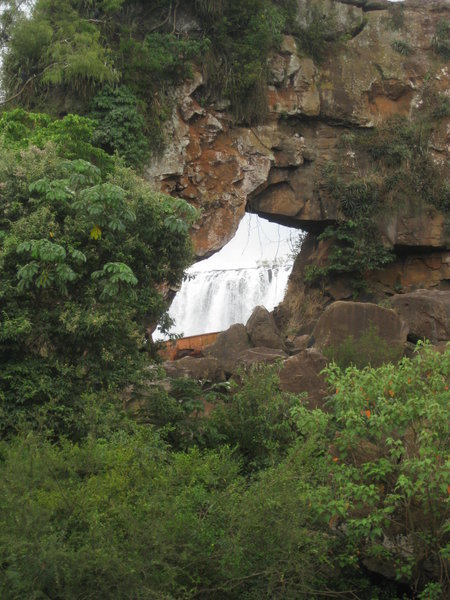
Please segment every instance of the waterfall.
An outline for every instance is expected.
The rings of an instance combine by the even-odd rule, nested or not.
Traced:
[[[224,330],[234,323],[246,323],[254,307],[261,304],[271,311],[282,300],[292,266],[291,261],[272,261],[272,263],[249,268],[227,269],[195,272],[190,270],[189,280],[184,281],[172,304],[169,314],[176,321],[172,331],[187,336]]]
[[[271,310],[283,299],[293,261],[293,250],[299,247],[300,231],[260,219],[257,215],[247,213],[242,220],[234,238],[219,252],[207,259],[199,262],[187,270],[187,278],[176,295],[169,312],[175,323],[170,332],[187,336],[226,330],[233,323],[246,323],[255,306],[261,305]],[[161,333],[158,329],[153,339],[161,338]]]

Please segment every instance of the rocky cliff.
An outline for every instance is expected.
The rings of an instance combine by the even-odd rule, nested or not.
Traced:
[[[448,55],[448,26],[450,18],[449,0],[408,0],[400,5],[381,0],[298,0],[297,20],[302,24],[321,17],[329,30],[322,31],[325,46],[319,61],[299,53],[294,36],[284,35],[277,53],[270,57],[267,96],[268,115],[263,123],[250,127],[234,122],[225,100],[209,104],[200,101],[205,80],[200,70],[175,91],[172,116],[166,124],[167,148],[147,169],[147,175],[161,190],[186,199],[202,211],[202,217],[192,234],[197,257],[207,257],[225,245],[234,234],[245,211],[309,232],[295,264],[285,300],[274,313],[278,326],[292,336],[310,328],[323,308],[332,301],[354,298],[379,301],[394,294],[422,288],[448,290],[450,263],[448,228],[449,192],[450,109]]]

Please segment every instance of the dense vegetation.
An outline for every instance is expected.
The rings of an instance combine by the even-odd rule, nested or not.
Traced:
[[[129,164],[138,164],[143,161],[150,150],[156,151],[162,142],[162,124],[172,109],[171,86],[191,75],[193,62],[204,71],[206,84],[203,90],[203,100],[222,98],[229,101],[236,118],[251,123],[265,115],[266,108],[262,91],[266,81],[267,55],[280,43],[282,31],[288,29],[293,20],[296,4],[291,0],[200,0],[194,2],[190,0],[156,0],[149,2],[141,0],[116,0],[96,2],[81,0],[36,0],[30,19],[18,10],[19,2],[7,2],[8,8],[2,15],[3,35],[8,41],[8,49],[4,61],[3,84],[9,98],[33,110],[49,110],[56,115],[74,112],[102,119],[97,138],[105,149],[122,151],[134,137],[135,142],[132,154],[124,152]]]
[[[196,213],[187,203],[155,193],[133,172],[92,144],[93,123],[82,117],[72,116],[56,121],[45,115],[28,113],[18,109],[0,117],[2,145],[0,152],[1,193],[0,252],[1,279],[0,284],[0,381],[2,432],[16,429],[21,419],[37,419],[44,406],[53,425],[60,422],[61,432],[72,432],[79,427],[75,406],[92,392],[114,392],[138,379],[146,354],[145,327],[157,322],[164,316],[164,301],[161,285],[179,283],[190,257],[189,227]]]
[[[448,595],[448,399],[450,351],[442,354],[421,346],[415,358],[371,368],[388,351],[363,335],[360,345],[329,349],[348,369],[332,365],[326,371],[330,392],[323,409],[308,410],[302,398],[280,392],[276,368],[257,368],[222,386],[182,380],[156,386],[161,375],[148,334],[157,322],[167,326],[163,289],[180,282],[191,255],[188,231],[198,215],[187,203],[153,192],[135,170],[162,144],[162,123],[171,109],[171,86],[191,74],[194,65],[203,67],[206,77],[202,100],[227,99],[237,119],[251,124],[264,115],[261,91],[266,75],[266,60],[284,30],[297,34],[301,47],[320,60],[332,22],[315,17],[313,28],[297,29],[291,18],[296,4],[290,0],[153,0],[37,0],[30,19],[21,14],[19,0],[2,13],[2,40],[8,43],[3,76],[9,111],[0,116],[0,594],[5,600],[158,599],[318,599],[322,597],[385,600],[403,597],[440,600]],[[386,168],[393,194],[401,193],[401,184],[394,172],[430,166],[409,147],[422,148],[408,124],[396,121],[364,142],[373,158]],[[340,192],[348,228],[356,211],[362,220],[375,214],[379,191],[369,178],[359,186],[341,180],[339,166],[329,168],[330,185]],[[445,196],[428,170],[428,199],[440,207]],[[341,227],[342,248],[351,250],[356,239]],[[363,266],[351,251],[344,261],[359,273]],[[443,27],[435,40],[436,53],[445,51]]]
[[[382,268],[396,257],[391,246],[380,238],[379,225],[386,216],[403,211],[416,215],[436,209],[443,213],[446,220],[446,230],[450,232],[450,192],[445,164],[438,163],[432,155],[432,136],[450,114],[450,104],[448,98],[437,90],[431,81],[423,88],[421,101],[411,117],[393,116],[382,125],[368,132],[344,133],[341,137],[342,157],[336,162],[328,162],[324,169],[323,175],[326,191],[337,201],[341,214],[340,220],[324,229],[319,239],[332,239],[334,243],[330,251],[327,264],[323,267],[313,266],[307,267],[306,280],[314,282],[330,275],[346,273],[352,277],[355,294],[366,286],[366,273]],[[359,156],[358,165],[354,164],[354,156]]]
[[[0,591],[3,598],[194,598],[359,598],[368,600],[401,598],[403,593],[422,600],[444,598],[448,590],[446,506],[448,502],[448,381],[450,357],[426,349],[414,359],[373,369],[341,371],[331,366],[327,373],[331,388],[327,411],[306,409],[299,398],[282,396],[276,389],[275,370],[254,370],[234,392],[217,398],[218,404],[207,420],[192,408],[195,395],[188,383],[181,406],[186,408],[184,417],[157,427],[136,423],[114,406],[91,405],[90,410],[79,411],[78,418],[86,423],[85,436],[76,443],[64,438],[54,441],[54,431],[31,432],[27,429],[1,446]],[[365,569],[365,565],[385,565],[394,581],[378,586]],[[409,584],[399,587],[394,578]]]

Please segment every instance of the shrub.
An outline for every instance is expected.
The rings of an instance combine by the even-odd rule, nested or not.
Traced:
[[[74,6],[64,1],[58,0],[51,3],[41,1],[37,2],[30,18],[23,16],[16,21],[11,29],[3,67],[3,84],[10,95],[20,94],[22,101],[34,106],[40,95],[45,96],[45,91],[55,86],[72,89],[72,100],[89,96],[98,84],[117,82],[118,74],[114,67],[110,51],[102,42],[100,30],[94,21],[82,17]]]
[[[105,439],[89,439],[78,446],[66,441],[57,446],[33,435],[19,438],[1,448],[2,459],[0,467],[2,480],[0,495],[2,506],[0,521],[0,592],[3,598],[37,598],[45,596],[74,599],[93,594],[100,598],[147,598],[151,589],[151,595],[158,598],[190,597],[195,592],[213,585],[222,585],[226,577],[221,561],[231,503],[240,492],[241,482],[237,472],[239,467],[228,449],[203,453],[194,449],[188,453],[169,454],[150,428],[135,428],[128,435],[121,431]]]
[[[386,363],[397,363],[400,359],[404,350],[400,347],[393,347],[379,336],[377,330],[372,326],[359,337],[355,339],[351,336],[347,337],[340,345],[332,345],[324,350],[324,355],[339,366],[343,370],[351,366],[361,369],[367,366],[378,367]]]
[[[204,25],[212,43],[210,52],[206,62],[208,93],[212,98],[223,97],[231,100],[231,108],[237,120],[250,124],[257,123],[265,117],[267,109],[267,102],[265,96],[265,87],[267,76],[267,60],[269,53],[279,45],[282,30],[288,14],[293,7],[288,3],[280,7],[267,0],[233,0],[224,10],[222,16],[204,21]]]
[[[410,44],[406,41],[401,39],[397,39],[392,42],[391,45],[394,50],[400,54],[404,56],[409,56],[413,51],[413,50]]]
[[[356,222],[352,220],[342,221],[327,227],[319,237],[320,240],[333,239],[334,243],[330,250],[326,266],[322,267],[310,266],[306,274],[306,280],[311,281],[337,273],[348,273],[352,276],[355,293],[365,288],[365,276],[368,272],[378,270],[393,260],[394,256],[392,250],[384,246],[377,236],[377,231],[369,219],[362,218]]]
[[[432,44],[434,52],[439,55],[443,58],[447,60],[450,58],[450,43],[449,41],[450,25],[449,21],[445,19],[440,19],[436,26],[435,34],[432,40]]]
[[[337,425],[333,449],[336,468],[333,477],[336,494],[335,514],[338,521],[344,522],[349,541],[353,540],[366,555],[393,565],[398,579],[409,582],[414,590],[421,589],[428,581],[439,582],[443,599],[450,583],[444,565],[448,555],[446,513],[449,492],[448,435],[448,384],[450,372],[450,346],[443,355],[428,347],[420,347],[414,360],[404,359],[397,366],[390,364],[377,369],[367,368],[361,371],[352,366],[344,372],[333,364],[325,370],[330,386],[335,392],[330,401]]]
[[[223,396],[209,417],[207,426],[211,439],[220,441],[220,443],[236,447],[242,458],[247,471],[257,470],[278,462],[285,454],[289,446],[296,438],[295,426],[290,416],[290,409],[297,400],[292,396],[279,391],[278,368],[261,365],[255,365],[247,375],[243,375],[242,383],[234,385],[229,398]]]
[[[234,401],[227,427],[237,422],[237,450],[224,447],[208,450],[171,451],[150,426],[137,425],[107,402],[106,395],[86,398],[79,416],[89,426],[87,436],[77,444],[64,438],[52,444],[43,431],[39,435],[27,429],[14,439],[0,443],[0,593],[6,598],[51,596],[72,599],[88,594],[104,598],[148,598],[149,589],[155,598],[274,598],[283,599],[357,596],[365,600],[399,598],[394,582],[381,581],[379,588],[364,575],[363,565],[371,558],[409,585],[411,596],[441,600],[447,597],[448,581],[445,571],[448,491],[448,388],[450,348],[442,355],[425,346],[413,360],[403,359],[400,364],[359,370],[352,366],[344,372],[333,364],[325,370],[332,391],[327,412],[307,409],[298,398],[284,416],[296,436],[286,435],[280,417],[269,407],[268,394],[277,394],[273,368],[251,374],[242,397]],[[244,480],[239,455],[240,442],[250,437],[242,425],[255,428],[256,448],[260,448],[266,431],[272,440],[271,461],[256,453],[260,467]],[[264,404],[260,411],[255,406],[257,399]],[[263,427],[264,412],[270,423]]]
[[[110,154],[117,152],[119,156],[123,157],[128,165],[140,167],[149,156],[149,141],[146,135],[146,127],[144,117],[137,111],[138,99],[124,86],[116,87],[106,86],[101,92],[94,97],[91,106],[90,117],[96,121],[96,126],[93,136],[93,142]]]

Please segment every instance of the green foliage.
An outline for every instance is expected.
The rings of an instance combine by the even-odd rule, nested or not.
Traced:
[[[91,105],[90,117],[95,120],[97,124],[93,136],[94,143],[110,154],[117,152],[129,165],[141,166],[149,156],[149,141],[146,135],[146,126],[144,117],[139,112],[137,106],[138,102],[136,97],[124,86],[117,87],[105,86],[100,93],[95,96]]]
[[[258,470],[280,461],[297,436],[295,426],[290,416],[290,409],[299,400],[279,391],[278,368],[255,365],[245,377],[240,385],[235,384],[229,398],[223,397],[209,416],[207,425],[210,439],[236,447],[242,458],[247,471]]]
[[[70,159],[81,159],[94,163],[105,171],[112,169],[113,162],[105,152],[97,146],[94,140],[94,131],[95,123],[90,119],[77,115],[68,115],[61,119],[55,119],[44,113],[30,113],[19,107],[11,111],[3,112],[0,117],[0,136],[5,147],[18,150],[32,146],[43,149],[46,144],[50,143],[55,146],[59,157]]]
[[[192,75],[190,63],[193,59],[198,58],[208,49],[208,40],[186,40],[169,33],[150,33],[142,41],[132,38],[121,38],[118,54],[123,80],[139,97],[145,100],[150,100],[152,95],[157,92],[161,93],[162,88],[166,85],[173,85]]]
[[[172,446],[177,449],[185,449],[195,444],[202,447],[215,448],[225,445],[233,447],[242,462],[245,472],[257,471],[280,462],[297,436],[295,424],[290,415],[290,408],[299,401],[296,397],[279,392],[278,366],[255,365],[248,373],[242,373],[240,381],[236,382],[212,385],[207,382],[200,383],[189,379],[172,379],[169,392],[156,385],[141,396],[137,393],[140,405],[139,418],[158,427]],[[211,408],[207,417],[204,413],[206,404]]]
[[[331,553],[334,543],[311,500],[326,494],[327,464],[315,465],[318,457],[316,443],[323,440],[327,419],[320,413],[309,415],[300,409],[295,416],[306,442],[293,448],[285,464],[267,470],[246,483],[239,474],[241,466],[234,453],[226,447],[211,451],[169,452],[150,428],[122,422],[122,430],[104,428],[77,445],[65,440],[53,445],[44,438],[29,433],[1,446],[0,474],[3,483],[0,494],[3,509],[0,519],[0,590],[5,598],[23,597],[36,598],[43,594],[71,599],[87,593],[106,598],[147,598],[149,589],[156,598],[211,598],[213,594],[226,598],[296,598],[299,588],[306,597],[315,598],[315,590],[337,582]]]
[[[369,327],[359,338],[355,339],[351,336],[347,337],[343,342],[337,345],[331,345],[324,350],[324,355],[337,365],[342,371],[351,366],[361,369],[367,366],[378,367],[386,363],[397,363],[400,359],[403,353],[403,348],[393,346],[379,336],[375,327]]]
[[[170,113],[173,102],[171,88],[192,75],[192,63],[205,64],[208,82],[204,94],[212,99],[225,98],[231,100],[231,107],[238,120],[252,124],[264,118],[266,110],[265,88],[269,53],[278,46],[282,31],[292,23],[297,7],[293,0],[244,0],[172,3],[165,0],[156,0],[147,3],[140,0],[101,2],[90,2],[54,0],[38,0],[30,17],[15,10],[8,12],[9,18],[4,18],[10,41],[3,69],[3,86],[11,100],[61,114],[70,110],[87,114],[93,97],[97,94],[93,109],[101,121],[106,116],[108,122],[101,123],[98,131],[99,141],[106,150],[122,153],[130,164],[141,164],[149,148],[144,144],[143,133],[152,151],[158,151],[163,143],[162,125]],[[178,6],[199,22],[201,30],[188,33],[178,31],[177,12]],[[134,132],[138,132],[136,156],[132,155],[128,141]],[[139,132],[139,120],[143,118],[146,126]]]
[[[431,109],[431,116],[436,119],[440,119],[445,118],[450,116],[450,99],[444,94],[439,93],[435,95],[433,105]]]
[[[355,292],[364,287],[364,279],[367,272],[379,269],[390,262],[393,258],[393,254],[390,249],[384,246],[378,237],[374,223],[374,218],[381,207],[381,193],[379,179],[376,174],[365,177],[347,179],[336,163],[328,163],[324,171],[324,177],[327,189],[338,202],[343,215],[347,219],[328,226],[318,238],[322,240],[331,239],[335,241],[330,250],[326,266],[320,267],[313,265],[306,268],[305,279],[309,283],[333,273],[348,273],[352,275],[354,282]],[[353,144],[355,140],[352,136],[346,136],[345,144]]]
[[[139,422],[150,424],[156,427],[163,438],[169,443],[171,448],[178,450],[186,450],[195,445],[203,447],[218,447],[218,443],[214,443],[212,437],[213,432],[208,419],[204,418],[205,403],[217,401],[221,392],[213,389],[218,386],[208,386],[208,384],[186,378],[171,379],[169,391],[156,383],[149,388],[136,390],[136,396],[138,407],[136,415]],[[160,379],[165,374],[158,371],[157,375]],[[213,438],[217,442],[217,435]]]
[[[0,158],[0,175],[2,180],[0,235],[0,326],[2,370],[0,374],[0,395],[3,410],[2,433],[17,427],[20,419],[35,420],[44,405],[49,402],[60,405],[62,429],[72,433],[77,428],[74,407],[80,394],[107,388],[114,392],[138,378],[145,357],[144,346],[146,324],[159,321],[164,312],[164,301],[160,291],[161,283],[172,285],[180,280],[190,255],[189,228],[196,216],[196,211],[185,203],[154,192],[132,171],[109,159],[108,169],[102,170],[81,158],[61,158],[75,152],[75,140],[65,143],[71,129],[58,127],[55,143],[16,150],[16,141],[8,127]],[[30,130],[30,138],[53,139],[52,121],[48,121],[51,131],[45,135],[36,128]],[[41,124],[47,121],[31,115],[30,121]]]
[[[354,275],[356,285],[363,285],[364,275],[368,272],[378,270],[393,260],[394,256],[392,250],[388,248],[378,239],[376,229],[370,222],[362,220],[356,222],[348,220],[326,228],[319,238],[323,240],[331,238],[335,242],[330,251],[326,268],[326,273],[349,273]]]
[[[445,19],[440,19],[436,26],[435,34],[432,40],[432,44],[434,52],[442,57],[443,59],[448,60],[450,57],[450,22]]]
[[[343,372],[334,365],[325,370],[330,384],[336,391],[331,401],[337,425],[334,447],[336,468],[333,477],[334,485],[339,491],[336,496],[335,513],[337,518],[345,520],[348,536],[357,544],[364,543],[369,556],[390,561],[394,565],[398,578],[410,581],[416,590],[429,581],[425,561],[435,569],[433,588],[439,597],[444,597],[449,585],[444,563],[448,554],[446,512],[449,479],[448,446],[449,435],[448,410],[448,384],[450,372],[450,348],[442,355],[431,348],[420,348],[415,360],[404,359],[397,367],[391,364],[375,369],[366,368],[362,372],[352,367]],[[387,536],[389,544],[384,542]]]
[[[413,49],[407,40],[397,39],[390,44],[395,51],[404,56],[408,56],[413,53]]]
[[[327,412],[307,409],[298,399],[285,416],[296,434],[283,439],[285,446],[275,462],[260,461],[258,470],[244,480],[238,455],[241,439],[248,438],[240,422],[264,434],[254,408],[249,422],[247,403],[237,402],[245,419],[227,418],[240,432],[236,452],[225,446],[212,450],[172,451],[148,425],[137,425],[97,395],[86,400],[78,416],[87,426],[87,437],[78,443],[62,439],[55,445],[44,435],[25,431],[14,439],[0,444],[0,505],[0,592],[3,598],[38,598],[44,595],[72,599],[88,594],[103,598],[148,598],[184,598],[315,599],[349,594],[366,600],[402,598],[387,581],[379,589],[362,575],[359,561],[373,558],[395,568],[398,577],[409,582],[414,597],[444,600],[449,589],[445,571],[446,505],[448,501],[448,387],[450,348],[442,355],[424,347],[413,360],[405,359],[399,364],[359,370],[352,366],[344,372],[332,364],[326,373],[333,391]],[[249,383],[258,386],[259,401],[274,393],[273,369],[251,374],[244,396],[250,397]],[[179,399],[198,392],[183,383]],[[262,411],[274,414],[268,403]]]
[[[423,209],[424,204],[434,205],[445,213],[449,212],[448,195],[446,188],[448,184],[439,167],[430,156],[429,148],[430,138],[434,128],[434,120],[445,114],[446,102],[431,89],[425,91],[423,113],[410,120],[403,117],[393,117],[386,124],[369,135],[361,137],[358,142],[361,148],[366,149],[370,157],[375,160],[384,175],[380,182],[381,188],[380,193],[384,196],[386,206],[403,203],[407,205],[415,201],[417,209]]]
[[[41,0],[36,3],[30,20],[25,17],[19,18],[12,29],[3,68],[3,83],[10,94],[21,93],[23,102],[27,97],[30,103],[34,103],[33,96],[37,97],[50,87],[57,86],[71,89],[73,94],[82,97],[88,95],[97,86],[106,82],[111,83],[118,80],[118,73],[114,68],[109,49],[104,47],[99,29],[94,21],[82,17],[72,4],[63,0]]]
[[[146,598],[150,592],[156,598],[192,597],[194,591],[226,580],[225,569],[221,562],[233,540],[226,540],[226,517],[231,514],[230,504],[239,492],[241,483],[237,474],[238,466],[228,450],[203,454],[197,450],[169,456],[163,445],[149,428],[135,428],[130,435],[121,432],[104,439],[90,439],[78,446],[65,441],[58,447],[33,436],[23,437],[2,448],[2,515],[0,519],[0,550],[1,564],[0,591],[3,598],[37,598],[45,596],[73,599],[94,593],[98,598]]]
[[[268,107],[265,96],[265,87],[267,75],[267,59],[269,52],[278,46],[287,16],[287,4],[279,6],[268,0],[233,0],[224,8],[221,18],[211,18],[204,23],[208,35],[212,42],[211,49],[206,64],[209,92],[212,97],[225,97],[231,101],[231,107],[237,119],[250,124],[263,120]]]

